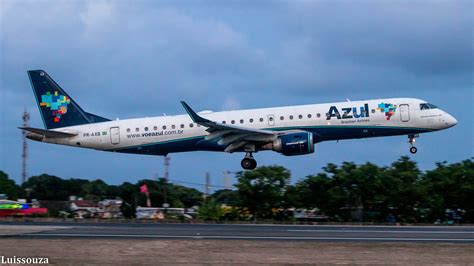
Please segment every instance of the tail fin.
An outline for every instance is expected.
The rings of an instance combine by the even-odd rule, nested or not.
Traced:
[[[85,112],[48,74],[42,70],[30,70],[28,73],[30,80],[44,124],[46,129],[51,129],[70,126],[109,121],[111,120]]]

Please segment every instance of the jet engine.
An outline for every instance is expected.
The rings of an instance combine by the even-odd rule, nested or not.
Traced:
[[[284,155],[289,156],[309,154],[314,152],[314,146],[313,137],[312,133],[304,131],[299,132],[289,133],[280,136],[272,142],[266,144],[261,148],[263,149],[276,151],[281,153]]]

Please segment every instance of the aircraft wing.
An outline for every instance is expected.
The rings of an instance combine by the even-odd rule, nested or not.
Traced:
[[[275,140],[278,136],[279,132],[267,130],[256,129],[225,124],[209,120],[198,115],[188,104],[181,100],[181,103],[193,121],[194,122],[207,128],[206,131],[211,133],[204,138],[207,140],[220,139],[218,142],[219,145],[225,145],[226,147],[225,152],[233,152],[243,147],[248,144],[265,143]]]
[[[25,127],[20,127],[18,128],[27,131],[44,136],[44,137],[55,138],[64,138],[73,137],[77,135],[78,134],[65,132],[58,131],[41,129],[37,128]]]

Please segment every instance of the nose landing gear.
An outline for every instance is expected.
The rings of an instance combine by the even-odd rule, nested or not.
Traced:
[[[414,145],[415,142],[417,137],[419,136],[417,135],[408,135],[408,137],[409,141],[408,141],[410,145],[410,153],[414,154],[417,153],[417,149]]]
[[[241,165],[243,169],[248,170],[252,170],[256,168],[257,164],[256,160],[253,157],[251,152],[247,152],[244,159],[241,161]]]

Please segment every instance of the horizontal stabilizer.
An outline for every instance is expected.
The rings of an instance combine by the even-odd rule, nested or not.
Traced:
[[[77,134],[65,132],[56,131],[52,130],[48,130],[36,128],[26,127],[19,127],[19,129],[20,129],[37,134],[41,135],[45,137],[52,138],[67,138],[77,136]]]

